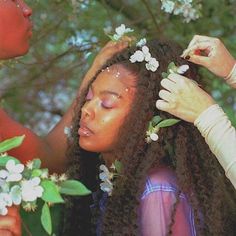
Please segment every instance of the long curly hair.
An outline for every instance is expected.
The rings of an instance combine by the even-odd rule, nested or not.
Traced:
[[[117,64],[122,65],[136,76],[136,91],[132,107],[119,132],[115,153],[117,159],[121,160],[123,167],[122,177],[118,178],[111,197],[107,201],[105,213],[102,220],[102,235],[139,235],[138,212],[140,201],[140,197],[143,193],[145,181],[149,170],[164,164],[172,169],[176,175],[179,189],[173,208],[171,219],[168,225],[168,235],[172,235],[172,229],[180,192],[186,194],[193,210],[197,235],[211,235],[218,236],[235,234],[236,217],[236,194],[231,184],[225,176],[224,171],[195,126],[187,122],[183,121],[171,127],[161,129],[158,134],[159,138],[158,142],[146,143],[145,138],[148,123],[155,114],[165,118],[173,118],[173,116],[157,109],[155,105],[160,90],[161,72],[167,71],[168,64],[173,61],[178,65],[187,64],[187,62],[180,58],[181,48],[172,42],[163,42],[155,40],[147,43],[152,55],[160,62],[160,66],[156,72],[148,71],[145,67],[145,63],[131,63],[128,58],[137,50],[136,46],[130,47],[113,57],[97,73],[90,83],[80,95],[73,122],[72,139],[70,143],[68,153],[70,164],[69,173],[72,178],[76,178],[83,182],[89,189],[95,192],[99,189],[98,167],[102,161],[97,153],[91,153],[84,150],[79,146],[78,132],[82,106],[84,105],[90,84],[94,81],[99,73],[105,68]],[[94,214],[89,206],[94,203],[91,195],[86,197],[69,198],[66,205],[62,232],[62,236],[83,235],[81,236],[95,235]],[[189,63],[190,68],[186,76],[199,82],[196,66]]]

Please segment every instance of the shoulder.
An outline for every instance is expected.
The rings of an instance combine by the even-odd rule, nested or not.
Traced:
[[[165,166],[156,168],[150,170],[147,176],[145,184],[143,193],[141,198],[143,199],[152,193],[161,192],[167,192],[172,193],[175,195],[178,193],[179,189],[176,178],[176,176],[173,170],[167,167],[163,167]],[[183,193],[182,195],[181,193],[180,197],[184,197]]]

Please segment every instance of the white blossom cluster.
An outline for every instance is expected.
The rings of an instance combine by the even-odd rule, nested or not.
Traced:
[[[184,22],[189,23],[190,21],[198,19],[200,16],[201,4],[199,3],[197,3],[192,0],[161,0],[162,5],[161,8],[161,9],[167,13],[177,15],[182,15],[184,18]]]
[[[19,205],[23,202],[35,202],[37,198],[41,197],[43,193],[43,189],[40,185],[41,179],[38,177],[33,177],[29,179],[24,179],[22,174],[24,170],[24,164],[15,164],[14,160],[9,160],[6,165],[5,169],[0,169],[0,215],[6,215],[8,212],[7,207],[14,205]]]

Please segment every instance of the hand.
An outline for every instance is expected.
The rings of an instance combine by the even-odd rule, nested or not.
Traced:
[[[203,90],[198,86],[196,82],[178,74],[170,74],[167,79],[162,79],[161,84],[164,89],[160,90],[159,94],[160,100],[157,100],[156,105],[159,110],[165,111],[169,113],[186,121],[193,123],[202,112],[215,103],[211,96],[209,95]]]
[[[21,236],[21,219],[20,217],[18,208],[15,206],[8,208],[8,214],[5,216],[0,216],[0,235],[3,236]]]
[[[127,47],[128,47],[129,43],[132,39],[128,37],[123,37],[121,41],[116,42],[110,41],[102,48],[96,57],[93,63],[93,66],[97,67],[97,69],[101,68],[106,62],[109,59],[113,56]]]
[[[185,50],[181,56],[196,64],[202,65],[208,69],[216,75],[220,77],[227,77],[232,69],[234,65],[236,62],[224,45],[218,38],[214,38],[205,36],[195,35],[189,44],[187,49]],[[191,57],[189,58],[189,60],[187,56]]]
[[[80,88],[78,92],[78,94],[79,94],[81,90],[85,87],[97,72],[106,62],[108,60],[113,56],[124,49],[128,46],[131,39],[127,37],[124,38],[124,39],[118,42],[114,42],[110,41],[102,48],[96,57],[91,67],[87,73],[83,80]]]

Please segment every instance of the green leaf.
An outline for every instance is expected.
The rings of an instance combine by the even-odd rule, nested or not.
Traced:
[[[171,62],[168,66],[168,72],[171,68],[171,70],[175,70],[176,68],[176,66],[174,62]]]
[[[14,164],[20,164],[21,162],[17,159],[13,157],[9,156],[3,156],[1,157],[0,158],[0,165],[1,167],[5,167],[7,162],[10,160],[12,160],[16,163]]]
[[[42,197],[43,200],[47,202],[56,203],[64,203],[64,201],[59,192],[59,188],[58,187],[53,181],[47,180],[43,180],[41,183],[42,188],[43,186],[44,191]]]
[[[107,35],[113,42],[117,41],[117,39],[116,41],[112,35]]]
[[[0,143],[0,153],[2,153],[8,151],[21,145],[25,137],[25,135],[21,135],[23,136],[19,136],[9,139],[8,139]]]
[[[154,116],[152,119],[152,126],[156,126],[162,119],[160,116]]]
[[[74,180],[66,180],[60,184],[59,192],[62,194],[64,194],[76,196],[82,196],[86,195],[91,194],[91,191],[86,188],[81,182]]]
[[[167,119],[162,121],[157,125],[160,129],[161,128],[166,127],[174,125],[179,122],[181,121],[177,119]]]
[[[46,232],[50,235],[52,234],[52,224],[50,210],[47,203],[46,203],[43,205],[41,217],[41,221],[42,225]]]
[[[114,164],[117,171],[117,173],[121,173],[122,171],[122,163],[119,161],[117,160],[116,159]]]
[[[33,159],[33,169],[40,169],[41,165],[41,160],[39,159]]]
[[[163,79],[167,78],[169,74],[170,73],[162,72],[161,74]]]
[[[30,176],[34,177],[38,177],[41,176],[42,172],[43,171],[39,169],[35,169],[32,171],[32,175]]]

